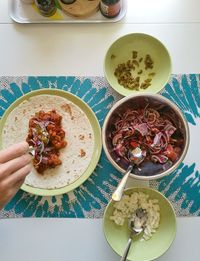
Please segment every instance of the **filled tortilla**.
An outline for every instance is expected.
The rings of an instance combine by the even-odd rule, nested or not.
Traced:
[[[41,111],[39,110],[48,111],[55,109],[62,117],[62,127],[65,131],[65,135],[67,142],[67,147],[60,150],[60,159],[62,160],[62,164],[54,169],[49,169],[45,171],[43,175],[39,174],[33,167],[31,173],[25,178],[25,184],[35,187],[45,189],[52,189],[59,188],[71,184],[83,175],[90,163],[92,157],[94,146],[94,135],[92,127],[86,114],[77,106],[65,98],[59,96],[49,95],[39,95],[30,98],[24,101],[11,112],[7,118],[3,130],[2,137],[3,149],[18,142],[25,141],[28,133],[28,127],[30,118],[34,116],[36,112]]]

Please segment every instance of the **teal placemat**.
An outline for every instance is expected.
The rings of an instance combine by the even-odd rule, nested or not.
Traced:
[[[185,160],[176,171],[167,177],[151,182],[150,186],[159,190],[169,198],[173,205],[178,216],[200,216],[200,199],[199,195],[200,189],[200,180],[199,169],[200,161],[198,149],[200,137],[200,75],[189,74],[191,75],[173,75],[162,94],[177,104],[184,113],[188,121],[191,135],[191,140],[189,150]],[[109,200],[122,175],[111,166],[103,151],[101,158],[94,172],[86,182],[72,193],[54,197],[43,197],[31,195],[20,190],[7,206],[0,212],[0,218],[17,217],[59,217],[98,218],[102,217],[105,207]],[[47,77],[0,77],[0,115],[1,117],[9,105],[19,97],[31,91],[43,88],[54,88],[68,91],[82,98],[94,110],[101,126],[108,111],[117,100],[121,98],[116,92],[111,89],[103,77]]]

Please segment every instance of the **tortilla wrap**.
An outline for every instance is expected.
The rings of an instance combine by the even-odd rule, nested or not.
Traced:
[[[23,102],[12,111],[7,118],[3,130],[2,137],[3,149],[18,142],[25,141],[27,137],[30,118],[34,116],[36,112],[42,110],[46,112],[55,109],[57,113],[62,116],[62,127],[65,132],[65,139],[68,143],[66,147],[60,151],[60,158],[63,164],[55,168],[46,170],[41,176],[33,167],[31,173],[25,178],[25,184],[35,187],[45,189],[53,189],[62,187],[70,184],[77,180],[85,171],[89,165],[91,160],[94,148],[94,135],[92,127],[89,120],[84,112],[76,105],[66,99],[59,96],[49,95],[39,95],[30,98]]]

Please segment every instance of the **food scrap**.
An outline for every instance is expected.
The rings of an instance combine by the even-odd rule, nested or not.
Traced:
[[[115,55],[111,55],[111,59],[115,59],[117,57]]]
[[[33,160],[33,164],[38,173],[42,173],[46,170],[50,168],[54,168],[62,163],[59,157],[59,150],[67,146],[67,142],[65,139],[65,132],[62,128],[61,124],[62,118],[55,110],[46,112],[40,111],[37,113],[30,119],[29,124],[29,129],[28,136],[26,140],[29,144],[29,145],[33,147],[35,151],[35,155]]]
[[[80,151],[80,156],[81,158],[85,156],[86,154],[86,153],[82,148]]]
[[[74,119],[71,106],[70,105],[66,103],[67,104],[63,104],[61,107],[65,112],[69,113],[69,114],[71,118],[72,121]]]
[[[152,79],[155,75],[155,72],[153,72],[149,73],[149,70],[152,70],[154,67],[154,62],[149,54],[147,54],[144,58],[138,56],[138,52],[134,50],[133,52],[132,50],[132,58],[127,61],[123,63],[118,64],[115,70],[114,74],[117,78],[119,84],[126,88],[133,90],[139,91],[141,89],[147,89],[151,84]],[[141,75],[145,73],[146,75],[146,71],[148,71],[148,78],[146,78],[143,82],[141,79]],[[117,56],[113,55],[112,53],[111,58],[112,59]]]
[[[84,140],[85,138],[85,136],[81,134],[79,136],[79,140]]]

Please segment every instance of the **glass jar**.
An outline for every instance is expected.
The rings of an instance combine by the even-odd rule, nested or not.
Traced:
[[[122,0],[101,0],[100,3],[100,10],[103,15],[108,18],[113,18],[117,16],[120,12],[122,3]]]
[[[56,5],[54,0],[35,0],[35,3],[37,7],[38,8],[40,13],[44,16],[51,16],[55,14],[56,10],[57,10]]]

